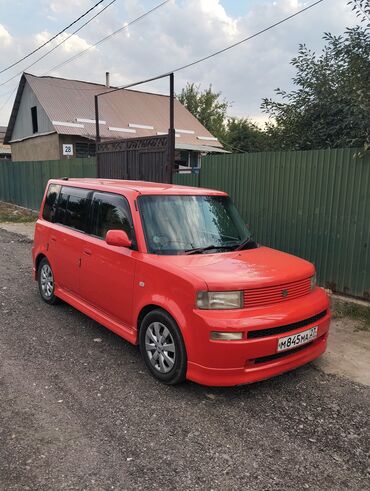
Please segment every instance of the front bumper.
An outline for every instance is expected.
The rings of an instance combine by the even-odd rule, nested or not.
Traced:
[[[244,309],[232,311],[211,311],[193,310],[193,322],[189,339],[193,340],[188,349],[188,363],[187,378],[200,384],[212,386],[228,386],[251,383],[275,376],[305,364],[320,356],[326,349],[330,319],[329,302],[326,293],[320,288],[316,288],[312,293],[303,297],[273,305],[251,309]],[[313,326],[318,326],[317,337],[311,342],[296,349],[286,351],[281,354],[277,354],[277,344],[279,338],[299,333],[308,329]],[[248,332],[252,330],[260,330],[289,325],[314,316],[323,311],[327,312],[319,321],[313,322],[299,328],[275,335],[268,335],[263,337],[248,339]],[[243,339],[239,341],[210,341],[210,332],[217,331],[243,332]]]

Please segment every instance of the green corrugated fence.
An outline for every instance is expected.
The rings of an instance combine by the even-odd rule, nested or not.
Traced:
[[[326,150],[297,152],[278,152],[211,156],[203,158],[201,174],[174,174],[174,181],[179,184],[222,189],[230,194],[259,242],[304,257],[316,264],[320,284],[329,287],[335,291],[369,299],[370,295],[370,155],[354,159],[355,149]],[[96,163],[95,158],[36,162],[0,162],[0,200],[17,204],[35,210],[39,208],[47,180],[54,177],[96,177]]]
[[[35,210],[39,209],[47,181],[51,178],[66,177],[96,177],[96,162],[95,158],[82,158],[78,159],[71,159],[44,161],[26,162],[14,162],[0,161],[0,200],[12,203]]]
[[[225,190],[230,194],[257,240],[263,244],[295,254],[314,262],[317,268],[319,284],[338,292],[370,299],[370,155],[354,159],[355,149],[335,149],[330,150],[215,155],[203,158],[200,175],[174,175],[174,181],[179,184],[192,185]]]

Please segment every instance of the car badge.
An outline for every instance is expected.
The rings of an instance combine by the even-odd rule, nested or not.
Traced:
[[[284,289],[281,293],[284,298],[288,296],[288,290]]]

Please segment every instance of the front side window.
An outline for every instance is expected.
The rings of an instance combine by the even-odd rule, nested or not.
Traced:
[[[125,231],[130,239],[134,241],[133,227],[130,209],[127,200],[121,196],[107,193],[94,193],[92,205],[92,228],[91,233],[100,238],[105,239],[106,233],[110,230],[121,230]]]
[[[153,196],[140,196],[138,200],[148,251],[157,254],[178,254],[190,252],[204,252],[200,249],[205,249],[211,252],[222,252],[233,249],[250,237],[250,233],[229,197],[222,196]]]
[[[46,221],[54,222],[55,218],[56,210],[56,206],[59,193],[61,186],[56,184],[50,184],[48,188],[43,210],[43,219],[48,220]]]
[[[56,215],[56,222],[83,232],[87,232],[88,215],[89,207],[89,197],[90,191],[85,189],[65,187],[62,187],[58,202],[58,209]]]

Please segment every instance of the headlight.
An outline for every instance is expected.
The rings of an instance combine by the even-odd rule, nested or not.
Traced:
[[[311,291],[315,288],[316,284],[316,272],[311,278],[311,284],[310,282]]]
[[[206,291],[202,291],[197,294],[196,304],[199,309],[239,309],[243,307],[243,291],[208,292]]]

